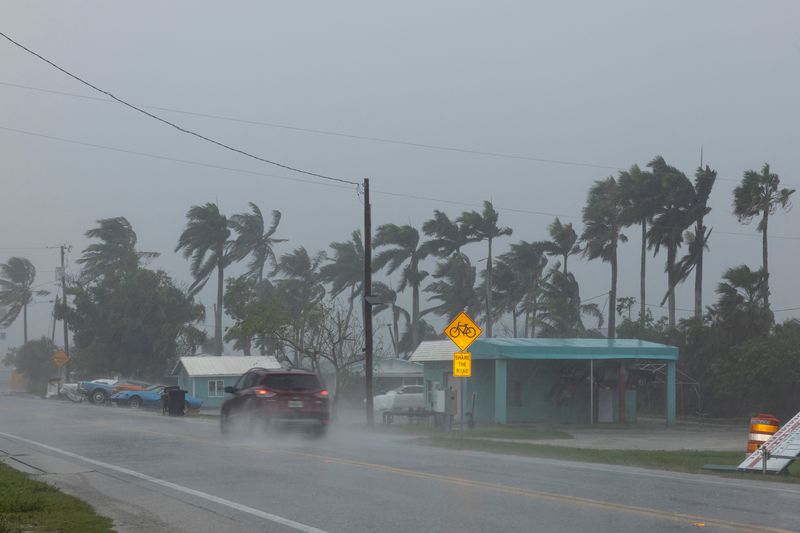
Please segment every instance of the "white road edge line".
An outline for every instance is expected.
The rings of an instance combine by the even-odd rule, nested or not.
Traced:
[[[128,475],[174,490],[210,501],[275,523],[280,524],[304,533],[329,533],[323,530],[247,506],[206,493],[146,475],[139,472],[89,458],[64,450],[18,436],[0,432],[0,436],[13,439],[73,458],[100,467]]]

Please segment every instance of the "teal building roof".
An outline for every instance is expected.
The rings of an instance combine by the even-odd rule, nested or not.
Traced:
[[[676,361],[678,357],[678,348],[673,346],[632,339],[541,338],[494,338],[488,339],[478,338],[468,349],[474,359],[568,360],[581,360],[634,359]],[[416,362],[452,360],[452,353],[458,350],[452,342],[448,341],[428,341],[421,343],[409,359]]]

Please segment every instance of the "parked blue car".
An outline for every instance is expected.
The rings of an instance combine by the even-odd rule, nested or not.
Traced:
[[[78,388],[79,393],[86,395],[91,402],[97,404],[103,404],[112,394],[112,390],[117,381],[110,379],[97,379],[99,380],[85,381],[79,381]]]
[[[122,391],[112,395],[109,400],[119,406],[127,406],[133,408],[147,408],[160,409],[162,406],[161,399],[161,395],[165,388],[165,385],[153,385],[143,390],[137,391]],[[186,409],[199,409],[202,405],[202,401],[187,393],[185,396]]]

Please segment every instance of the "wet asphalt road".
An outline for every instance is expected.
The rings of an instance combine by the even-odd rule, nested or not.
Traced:
[[[193,418],[172,419],[148,412],[37,399],[0,396],[0,451],[7,463],[14,455],[50,481],[87,498],[99,511],[113,516],[120,531],[327,531],[331,532],[486,531],[722,531],[800,531],[800,486],[794,485],[649,470],[418,447],[395,436],[367,431],[355,424],[339,424],[321,441],[294,436],[222,437],[214,420]]]

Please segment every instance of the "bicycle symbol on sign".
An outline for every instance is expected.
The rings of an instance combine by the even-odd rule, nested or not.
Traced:
[[[476,329],[468,324],[466,323],[458,323],[458,325],[450,328],[449,333],[452,338],[455,338],[463,334],[468,338],[472,338],[476,336]]]

